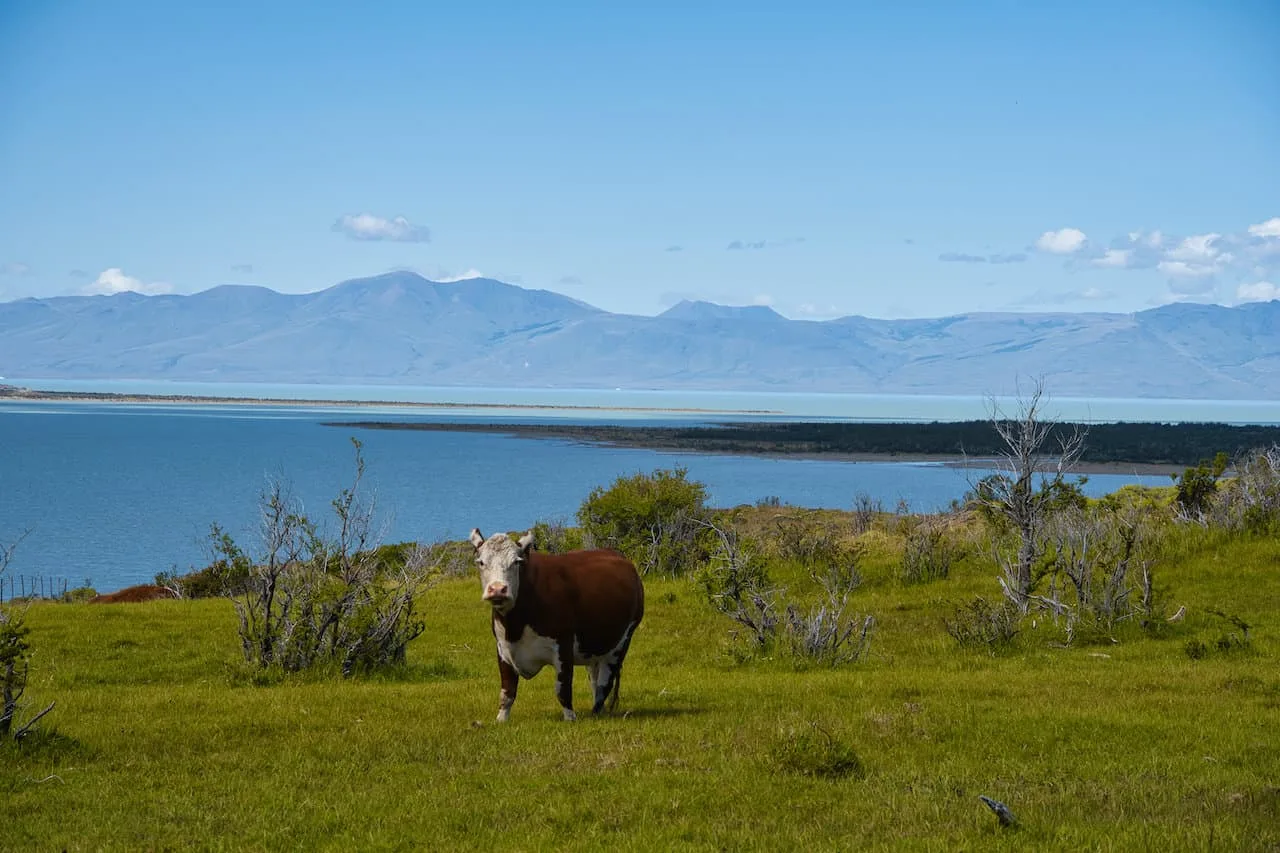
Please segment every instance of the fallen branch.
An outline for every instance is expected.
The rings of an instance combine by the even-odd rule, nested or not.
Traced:
[[[56,702],[52,702],[46,708],[37,714],[22,727],[13,734],[13,740],[20,740],[27,735],[35,724],[43,717],[53,710]]]

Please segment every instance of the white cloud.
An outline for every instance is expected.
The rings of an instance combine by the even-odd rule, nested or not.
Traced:
[[[1184,238],[1178,246],[1168,252],[1167,256],[1172,260],[1179,261],[1197,262],[1214,261],[1224,254],[1216,245],[1221,239],[1222,235],[1215,233],[1191,236]],[[1228,253],[1227,260],[1231,259]]]
[[[822,306],[809,302],[797,304],[792,311],[786,313],[796,319],[821,320],[841,317],[845,315],[840,308],[833,304]]]
[[[83,289],[83,293],[93,295],[108,295],[129,292],[150,295],[169,293],[172,289],[169,284],[162,282],[145,283],[138,279],[125,275],[120,268],[110,268],[101,272],[95,281]]]
[[[1173,260],[1171,261],[1162,261],[1157,264],[1157,269],[1164,274],[1181,278],[1196,278],[1212,276],[1216,269],[1210,265],[1192,263],[1181,260]]]
[[[1045,231],[1036,242],[1036,248],[1042,251],[1057,254],[1072,254],[1084,248],[1087,240],[1086,234],[1078,229],[1068,227],[1053,231]]]
[[[31,272],[31,267],[25,263],[17,262],[8,262],[0,265],[0,275],[9,276],[25,276]]]
[[[351,239],[366,241],[430,242],[430,230],[425,226],[415,225],[402,216],[389,219],[366,213],[353,215],[349,214],[340,217],[333,225],[331,230],[346,234]]]
[[[1249,284],[1243,284],[1238,287],[1236,294],[1237,302],[1246,302],[1267,301],[1280,299],[1280,286],[1267,281],[1260,281]]]
[[[756,306],[771,306],[775,303],[773,297],[767,294],[758,294],[752,299],[752,304]]]
[[[1130,243],[1152,249],[1160,248],[1165,237],[1159,229],[1150,232],[1138,231],[1129,232],[1128,237]]]
[[[1091,261],[1095,266],[1113,268],[1123,268],[1129,265],[1133,254],[1132,250],[1126,249],[1108,249],[1102,256]]]
[[[483,278],[484,274],[480,271],[474,268],[470,268],[459,274],[453,275],[445,274],[435,277],[434,280],[441,283],[448,283],[479,278]]]
[[[1273,237],[1280,238],[1280,217],[1274,217],[1264,222],[1249,226],[1248,233],[1256,237]]]

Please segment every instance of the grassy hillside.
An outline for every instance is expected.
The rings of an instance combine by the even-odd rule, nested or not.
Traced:
[[[978,548],[968,550],[946,580],[906,587],[895,577],[892,535],[876,530],[855,605],[878,619],[869,661],[836,669],[800,667],[784,658],[740,662],[731,652],[731,622],[714,612],[693,580],[647,580],[647,618],[634,639],[617,716],[561,723],[549,670],[523,684],[509,724],[495,725],[498,685],[492,638],[475,579],[450,579],[429,591],[422,602],[429,627],[410,647],[408,665],[390,677],[254,676],[241,661],[231,603],[221,599],[104,606],[37,604],[28,613],[35,656],[29,695],[34,703],[59,702],[45,734],[33,742],[0,745],[0,849],[578,849],[1265,850],[1280,847],[1280,541],[1190,529],[1172,534],[1157,565],[1158,582],[1189,615],[1162,636],[1126,635],[1120,643],[1057,647],[1046,624],[1027,629],[1015,649],[997,656],[958,649],[941,620],[976,594],[998,596],[994,567]],[[1232,628],[1213,608],[1251,623],[1252,649],[1219,651],[1215,642]],[[1003,830],[978,795],[1008,803],[1021,825]],[[1188,642],[1199,638],[1209,650],[1200,660],[1187,655]],[[579,669],[576,704],[587,705],[585,677]],[[804,775],[804,770],[842,769],[844,776]]]

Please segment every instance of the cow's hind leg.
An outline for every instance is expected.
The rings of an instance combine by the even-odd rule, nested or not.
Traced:
[[[556,694],[562,709],[564,721],[573,721],[577,719],[572,706],[572,693],[574,662],[572,644],[560,643],[556,660]]]
[[[628,651],[632,635],[636,626],[634,622],[628,629],[622,640],[612,653],[600,661],[598,675],[594,682],[595,687],[593,713],[600,713],[607,704],[610,711],[616,710],[620,689],[620,677],[622,666]]]
[[[605,658],[594,662],[589,665],[593,690],[593,714],[599,714],[603,708],[611,688],[615,682],[617,669],[610,658]]]

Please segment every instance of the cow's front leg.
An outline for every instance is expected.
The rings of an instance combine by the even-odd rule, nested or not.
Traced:
[[[556,663],[556,689],[557,697],[562,707],[564,721],[575,721],[576,717],[572,705],[572,690],[574,665],[572,643],[562,643],[558,643]]]
[[[511,664],[502,659],[499,654],[498,661],[501,682],[500,705],[496,720],[500,723],[508,720],[510,710],[515,701],[519,682],[519,674]]]

